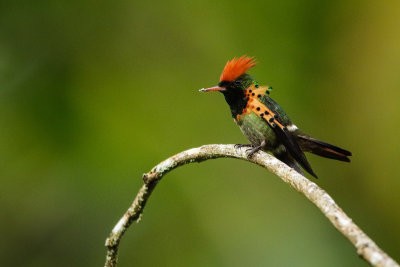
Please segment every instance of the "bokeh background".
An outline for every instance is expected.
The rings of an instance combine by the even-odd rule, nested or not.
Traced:
[[[2,266],[102,266],[105,258],[104,242],[111,229],[130,204],[142,183],[141,175],[166,158],[185,149],[211,143],[246,143],[245,139],[230,117],[229,109],[220,93],[200,94],[197,89],[216,85],[226,60],[245,54],[257,57],[259,65],[250,72],[260,83],[274,86],[273,96],[302,129],[316,137],[351,150],[353,154],[351,165],[310,155],[308,158],[319,177],[317,181],[376,243],[395,259],[400,260],[399,164],[400,158],[400,1],[327,1],[313,0],[291,1],[100,1],[0,1],[0,106],[1,246],[0,253]],[[352,246],[311,203],[266,170],[246,162],[230,159],[220,159],[182,167],[169,174],[157,187],[146,208],[142,221],[132,226],[122,240],[119,261],[121,266],[367,266],[356,254]]]

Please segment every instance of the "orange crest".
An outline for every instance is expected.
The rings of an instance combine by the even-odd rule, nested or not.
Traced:
[[[240,58],[236,59],[236,57],[232,59],[233,60],[227,62],[222,73],[220,77],[220,81],[233,81],[237,78],[243,74],[249,69],[255,66],[256,64],[254,57],[241,56]]]

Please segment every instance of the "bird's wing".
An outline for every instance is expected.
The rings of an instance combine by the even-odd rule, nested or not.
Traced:
[[[312,175],[317,178],[299,145],[297,142],[295,137],[292,132],[288,130],[287,126],[292,124],[289,118],[283,110],[277,103],[267,96],[268,88],[264,87],[255,88],[254,85],[246,89],[246,96],[248,99],[248,105],[246,109],[253,112],[268,123],[275,133],[278,138],[283,144],[297,162],[308,172]]]

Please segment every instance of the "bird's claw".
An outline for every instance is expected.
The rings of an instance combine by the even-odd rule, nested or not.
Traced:
[[[246,150],[246,152],[249,152],[247,156],[248,159],[251,159],[254,155],[256,153],[263,147],[261,146],[256,146],[258,147],[254,147],[251,149]]]
[[[245,147],[246,147],[246,153],[248,153],[247,158],[250,159],[254,156],[255,153],[259,151],[262,147],[262,145],[255,147],[254,145],[250,144],[235,144],[234,147],[235,149],[239,149]]]
[[[250,150],[253,149],[254,146],[250,144],[235,144],[234,147],[235,149],[239,149],[245,147],[249,147],[246,151],[250,149]]]

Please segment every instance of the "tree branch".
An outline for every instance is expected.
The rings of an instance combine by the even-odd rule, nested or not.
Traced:
[[[316,205],[329,220],[354,246],[361,257],[373,266],[382,266],[399,267],[399,265],[383,251],[352,221],[326,192],[313,182],[310,181],[285,164],[274,157],[266,153],[261,151],[255,154],[251,160],[247,158],[246,148],[237,149],[232,145],[205,145],[200,147],[187,150],[170,157],[153,168],[150,172],[143,175],[144,184],[138,193],[132,204],[113,229],[106,241],[107,253],[105,267],[115,267],[117,263],[117,257],[118,249],[121,238],[132,222],[140,220],[144,207],[154,188],[164,175],[176,168],[183,165],[194,162],[200,162],[208,159],[223,158],[235,158],[249,161],[265,168],[275,174],[298,191],[307,197],[310,201]]]

